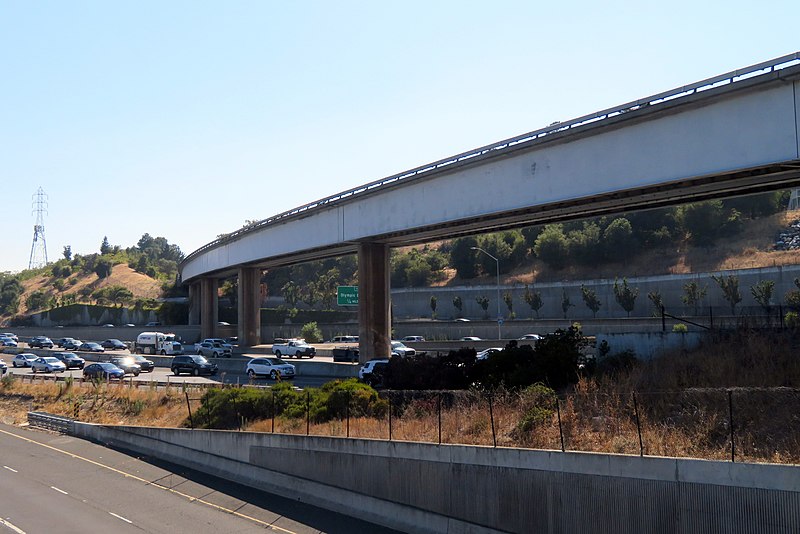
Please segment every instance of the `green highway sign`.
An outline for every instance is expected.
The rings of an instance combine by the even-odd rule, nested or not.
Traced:
[[[337,286],[337,304],[340,306],[358,306],[358,286]]]

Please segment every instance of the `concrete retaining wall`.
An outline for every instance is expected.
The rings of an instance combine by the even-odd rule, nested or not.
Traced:
[[[800,467],[696,460],[464,446],[238,432],[103,426],[75,422],[74,432],[77,436],[162,459],[274,493],[348,514],[404,531],[424,533],[522,532],[573,533],[688,533],[701,532],[752,533],[795,532],[800,522]]]
[[[649,333],[621,333],[597,334],[596,339],[596,346],[600,345],[603,341],[607,342],[610,349],[609,354],[614,354],[628,350],[633,351],[639,360],[649,360],[666,354],[695,349],[699,347],[706,335],[702,332],[675,333],[671,332],[651,332]]]

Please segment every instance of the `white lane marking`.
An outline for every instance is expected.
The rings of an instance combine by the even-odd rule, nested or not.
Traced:
[[[182,497],[192,502],[197,502],[207,506],[232,515],[248,520],[261,525],[268,529],[277,531],[288,534],[297,534],[297,533],[250,516],[246,515],[235,510],[229,509],[202,499],[193,497],[189,495],[163,485],[142,478],[96,461],[20,435],[0,429],[0,434],[2,434],[61,453],[72,458],[77,459],[110,471],[133,479],[148,485]]]
[[[58,488],[54,486],[50,486],[50,488],[65,495],[68,495],[68,492],[65,491]]]
[[[3,468],[4,468],[15,473],[18,473],[18,471],[8,466],[5,466],[4,464]]]
[[[18,534],[27,534],[23,530],[17,527],[11,523],[1,518],[0,519],[0,525],[2,525],[10,529]]]
[[[119,515],[112,512],[109,512],[109,514],[113,516],[130,524],[133,524],[133,522]]]

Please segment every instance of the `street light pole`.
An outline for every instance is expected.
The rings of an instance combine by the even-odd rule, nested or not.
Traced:
[[[501,321],[502,319],[500,301],[500,282],[499,263],[499,259],[480,247],[469,247],[473,250],[479,251],[485,254],[491,258],[496,261],[496,278],[497,282],[496,287],[497,312],[498,340],[502,340],[501,329]]]

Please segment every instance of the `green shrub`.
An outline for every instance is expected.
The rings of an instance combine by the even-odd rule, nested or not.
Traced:
[[[682,323],[678,323],[673,326],[672,331],[674,333],[687,333],[688,329],[687,325]]]
[[[628,371],[636,366],[639,362],[634,351],[630,350],[626,350],[621,352],[606,356],[601,356],[596,365],[596,371],[597,375],[609,375],[613,376],[623,371]]]
[[[318,325],[316,321],[312,321],[303,325],[300,332],[302,338],[303,338],[309,343],[319,343],[323,341],[323,337],[322,332]]]
[[[790,311],[785,314],[784,319],[785,323],[788,328],[797,328],[800,324],[800,315],[794,311]]]
[[[520,398],[522,405],[522,415],[516,426],[517,433],[525,433],[530,432],[550,422],[554,413],[554,405],[556,401],[556,395],[554,390],[540,383],[537,383],[526,388],[520,392]]]
[[[295,390],[289,382],[281,382],[268,389],[237,388],[208,390],[203,397],[201,407],[193,415],[194,427],[221,429],[233,429],[239,427],[242,423],[268,419],[274,416],[289,419],[305,419],[308,414],[314,423],[322,423],[335,419],[344,419],[348,414],[352,417],[373,417],[384,418],[388,409],[388,402],[379,398],[375,390],[354,378],[349,380],[328,382],[318,389],[310,388],[302,392]],[[187,420],[183,425],[187,426],[191,423]]]

